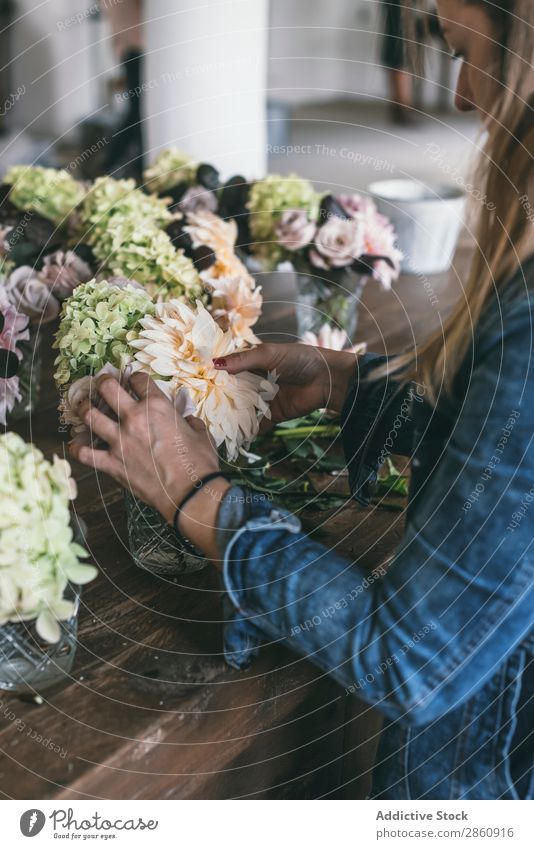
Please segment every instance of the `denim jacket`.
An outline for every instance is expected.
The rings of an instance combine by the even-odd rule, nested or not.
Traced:
[[[246,509],[232,525],[230,500],[241,497],[231,490],[221,514],[225,551],[224,582],[236,614],[226,628],[225,649],[228,662],[242,669],[264,643],[280,640],[330,674],[341,685],[382,712],[386,717],[373,775],[373,797],[387,799],[513,799],[534,797],[534,382],[532,294],[534,263],[529,263],[485,313],[458,377],[454,400],[441,400],[435,409],[426,403],[424,386],[400,386],[390,378],[366,380],[381,359],[372,354],[362,357],[343,411],[343,438],[353,497],[367,505],[370,487],[388,451],[412,457],[411,487],[405,535],[387,571],[378,568],[372,573],[302,534],[298,518],[252,495],[245,496]]]

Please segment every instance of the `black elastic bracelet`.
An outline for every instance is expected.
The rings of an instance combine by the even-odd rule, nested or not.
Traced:
[[[231,483],[228,476],[221,472],[213,472],[197,480],[193,486],[181,501],[176,510],[174,515],[173,524],[174,532],[180,543],[187,552],[197,557],[203,557],[202,553],[195,548],[190,541],[185,538],[178,529],[178,524],[181,512],[189,500],[193,497],[207,484],[214,479],[222,477],[228,482]]]

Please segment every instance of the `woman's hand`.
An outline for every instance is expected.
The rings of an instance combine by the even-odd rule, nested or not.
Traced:
[[[214,361],[215,367],[236,374],[242,371],[276,372],[279,390],[271,405],[272,423],[287,421],[308,414],[316,409],[327,408],[340,413],[356,366],[357,355],[350,352],[342,352],[301,344],[276,344],[266,343],[247,351],[234,354]],[[269,426],[269,420],[265,419],[264,426]]]
[[[204,424],[195,418],[184,419],[176,411],[173,405],[146,374],[136,373],[130,379],[130,385],[139,400],[135,400],[113,377],[104,374],[98,381],[98,391],[115,415],[115,420],[98,410],[87,401],[80,406],[79,415],[92,432],[107,443],[107,449],[103,450],[80,444],[74,439],[70,447],[71,454],[82,463],[109,474],[143,501],[158,510],[168,522],[172,523],[177,506],[201,477],[219,470],[219,460]],[[211,558],[216,559],[215,529],[219,503],[229,484],[222,477],[211,482],[188,502],[180,518],[180,531]]]

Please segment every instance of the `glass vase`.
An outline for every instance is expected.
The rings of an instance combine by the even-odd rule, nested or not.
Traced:
[[[300,339],[308,332],[318,335],[322,327],[327,324],[334,328],[345,331],[350,343],[354,345],[357,330],[360,300],[363,287],[361,276],[351,271],[344,271],[330,277],[321,276],[319,272],[312,274],[301,272],[296,272],[297,301],[296,308],[297,333]]]
[[[127,525],[130,554],[136,565],[155,574],[170,577],[196,572],[204,568],[207,563],[206,558],[194,556],[184,550],[174,532],[157,511],[145,504],[128,491],[125,491],[125,502],[127,514]]]
[[[60,623],[61,635],[58,643],[47,643],[37,633],[34,621],[10,622],[0,627],[0,689],[19,695],[39,693],[61,682],[72,667],[76,649],[80,589],[69,583],[65,592],[65,598],[74,602],[74,611],[70,618]]]
[[[17,373],[21,398],[15,405],[10,414],[10,419],[19,420],[30,416],[37,408],[40,396],[42,368],[42,335],[39,328],[30,325],[30,339],[19,343],[17,347],[22,353],[23,357]]]

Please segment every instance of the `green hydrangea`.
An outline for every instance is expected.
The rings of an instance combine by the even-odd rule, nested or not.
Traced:
[[[20,209],[33,211],[59,224],[63,222],[81,202],[85,194],[85,190],[82,184],[65,171],[34,166],[17,165],[9,168],[2,182],[12,185],[10,193],[10,200]]]
[[[146,187],[151,191],[160,192],[166,191],[181,182],[191,183],[195,182],[198,162],[188,155],[175,147],[171,147],[162,151],[157,157],[150,168],[146,169],[143,175]]]
[[[137,337],[140,319],[147,315],[153,315],[155,308],[152,300],[146,291],[129,285],[123,288],[112,285],[104,280],[100,282],[93,280],[77,287],[72,296],[63,302],[60,323],[53,346],[60,350],[55,362],[56,370],[54,377],[59,388],[82,377],[95,374],[108,362],[121,370],[133,360],[133,352],[128,343]]]
[[[110,254],[113,229],[126,221],[136,226],[164,227],[172,220],[172,216],[168,210],[165,201],[153,195],[149,195],[137,188],[134,180],[116,180],[107,176],[96,179],[84,200],[81,210],[81,238],[90,245],[97,247],[100,260],[106,258]]]
[[[0,496],[2,508],[0,512],[0,623],[35,620],[39,635],[50,642],[56,642],[60,636],[58,621],[67,619],[73,614],[73,602],[63,599],[68,582],[85,583],[97,576],[96,568],[79,562],[89,554],[74,541],[70,523],[69,503],[75,493],[75,486],[70,477],[70,468],[67,462],[55,457],[53,462],[47,461],[39,450],[14,433],[9,432],[0,436]]]
[[[107,256],[100,255],[100,245],[95,250],[98,258],[103,261],[107,275],[124,276],[143,284],[152,297],[164,299],[173,298],[196,298],[202,294],[202,283],[194,264],[182,251],[175,248],[166,232],[154,227],[134,225],[130,222],[125,221],[110,230],[110,244]]]
[[[248,206],[250,213],[250,227],[253,240],[263,244],[253,247],[258,254],[270,259],[274,263],[281,253],[280,249],[275,243],[275,228],[282,213],[288,210],[301,209],[308,211],[310,219],[314,220],[318,215],[321,196],[316,193],[310,181],[293,174],[286,177],[275,175],[270,175],[254,184],[251,189]]]

